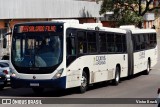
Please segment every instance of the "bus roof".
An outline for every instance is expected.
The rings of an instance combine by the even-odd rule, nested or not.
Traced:
[[[71,24],[75,23],[73,24],[79,24],[79,20],[75,19],[67,19],[63,20],[64,19],[60,20],[52,20],[52,22],[56,22],[69,23],[73,23]]]
[[[101,27],[100,30],[101,31],[113,32],[118,33],[124,33],[125,35],[126,31],[126,30],[118,28],[113,28],[105,27]]]
[[[32,25],[37,24],[35,25],[46,24],[52,24],[56,22],[46,21],[38,21],[36,22],[23,22],[15,24],[16,25]],[[63,24],[65,22],[58,22],[58,24]]]
[[[46,21],[30,22],[25,22],[17,24],[15,25],[32,25],[37,24],[35,25],[47,24],[51,24],[55,23],[60,24],[64,24],[64,22],[67,26],[68,27],[81,29],[92,30],[96,30],[110,32],[121,33],[125,34],[127,31],[128,30],[129,30],[133,33],[131,34],[144,33],[156,33],[156,30],[154,29],[144,29],[134,28],[132,25],[131,28],[127,29],[125,27],[127,26],[119,28],[115,28],[103,27],[101,23],[89,23],[79,24],[79,21],[74,19],[73,20],[69,19],[67,20],[60,20]],[[97,28],[99,29],[96,29]]]
[[[156,30],[154,29],[133,29],[131,30],[132,34],[143,33],[156,33]]]

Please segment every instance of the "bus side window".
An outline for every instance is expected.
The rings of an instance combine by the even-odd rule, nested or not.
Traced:
[[[115,42],[114,33],[108,33],[107,36],[107,51],[110,52],[115,52],[115,47],[116,49],[115,45]]]
[[[106,34],[106,33],[99,33],[99,44],[100,52],[107,52],[107,42],[106,39],[107,41]]]
[[[134,40],[133,38],[134,42],[134,51],[139,51],[141,49],[140,36],[138,35],[133,35]]]
[[[123,48],[123,46],[122,35],[120,34],[115,34],[115,41],[116,47],[115,52],[122,52]]]
[[[88,49],[88,53],[93,53],[97,52],[97,48],[96,37],[96,33],[94,32],[87,32],[87,37]]]
[[[141,49],[145,49],[145,39],[142,33],[140,36],[139,34],[140,37]]]
[[[75,42],[75,38],[67,37],[67,55],[76,55]]]
[[[156,34],[152,34],[154,33],[150,34],[150,47],[153,48],[155,47],[157,43],[156,42]]]
[[[86,32],[82,31],[84,32],[81,31],[79,32],[78,33],[78,53],[81,54],[87,53],[87,43]]]
[[[145,43],[145,49],[149,49],[149,39],[148,34],[143,34]]]
[[[126,41],[127,43],[126,39],[126,35],[123,34],[122,37],[122,52],[126,52],[127,50],[127,46],[126,43],[127,45]]]
[[[67,46],[66,48],[67,54],[67,61],[66,65],[68,66],[69,65],[75,60],[77,55],[76,54],[76,48],[75,41],[75,37],[71,35],[69,35],[67,38],[66,42]],[[69,33],[71,34],[73,33]]]

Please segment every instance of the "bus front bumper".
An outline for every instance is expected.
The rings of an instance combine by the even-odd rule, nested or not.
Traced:
[[[57,79],[40,80],[34,80],[24,79],[20,79],[12,76],[10,77],[11,81],[11,87],[14,88],[31,88],[35,87],[46,88],[56,88],[65,89],[66,87],[66,77],[62,77]]]

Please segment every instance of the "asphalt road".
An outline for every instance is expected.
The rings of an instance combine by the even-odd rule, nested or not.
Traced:
[[[40,95],[35,95],[32,91],[31,89],[23,89],[25,88],[19,89],[13,89],[8,86],[4,90],[0,91],[0,97],[2,98],[11,97],[16,98],[14,97],[31,98],[100,98],[97,100],[100,100],[102,98],[119,98],[122,100],[121,98],[156,98],[157,96],[157,89],[160,88],[160,58],[159,56],[157,65],[153,67],[149,75],[144,75],[141,73],[137,75],[135,75],[133,79],[129,80],[125,79],[124,78],[118,86],[113,86],[109,83],[94,84],[96,85],[90,87],[88,91],[86,93],[82,94],[77,93],[74,89],[70,89],[58,91],[53,90],[49,89]],[[56,104],[52,105],[46,104],[48,105],[33,105],[31,106],[38,107],[44,106],[46,107],[50,106],[59,107],[72,107],[76,106],[81,107],[98,107],[96,106],[103,107],[155,107],[155,104],[86,104]],[[0,105],[0,107],[7,107],[9,106],[16,107],[23,106],[21,105]],[[160,46],[160,37],[158,37],[158,42],[159,48]],[[159,55],[160,57],[160,48],[157,50],[159,51]],[[23,105],[24,107],[28,107],[28,105]]]

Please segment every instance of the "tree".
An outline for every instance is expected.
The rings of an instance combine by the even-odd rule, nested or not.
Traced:
[[[101,10],[100,8],[100,13],[101,15],[111,11],[115,13],[114,14],[111,18],[116,21],[117,21],[117,25],[124,24],[134,24],[141,28],[142,27],[142,23],[143,17],[147,12],[152,12],[153,10],[160,9],[160,6],[154,7],[152,6],[151,8],[151,2],[152,4],[153,0],[99,0],[97,1],[102,1]]]

